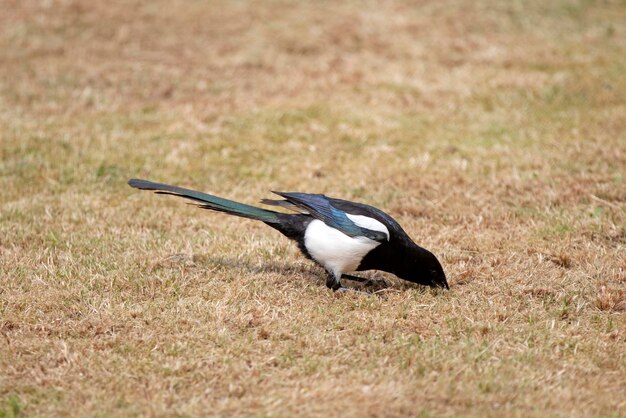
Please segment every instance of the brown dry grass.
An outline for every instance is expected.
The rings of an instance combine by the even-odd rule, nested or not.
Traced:
[[[218,415],[473,416],[626,416],[626,228],[626,8],[623,1],[500,1],[298,2],[228,2],[217,4],[188,0],[141,2],[35,1],[4,0],[0,12],[0,416]],[[294,246],[263,225],[189,208],[180,202],[131,190],[124,181],[137,176],[176,183],[253,203],[273,189],[312,191],[369,202],[395,215],[417,241],[441,256],[453,288],[448,293],[426,290],[392,280],[392,290],[380,298],[332,295],[324,286],[320,271],[299,256]]]

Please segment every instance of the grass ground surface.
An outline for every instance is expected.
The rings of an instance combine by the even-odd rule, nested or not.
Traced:
[[[626,4],[622,1],[457,1],[337,2],[69,1],[4,0],[0,12],[0,416],[199,416],[204,415],[301,416],[626,416]],[[183,185],[253,204],[273,189],[317,192],[376,205],[396,217],[417,242],[439,255],[452,285],[449,292],[426,290],[377,273],[367,274],[391,282],[379,298],[332,294],[325,288],[322,270],[300,256],[295,246],[265,225],[192,208],[175,199],[132,190],[125,183],[132,176]]]

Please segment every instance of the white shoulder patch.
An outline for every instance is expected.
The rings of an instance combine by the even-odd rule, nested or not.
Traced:
[[[387,241],[389,241],[390,237],[389,231],[385,225],[379,221],[373,218],[361,215],[355,215],[346,213],[347,217],[353,222],[360,227],[375,231],[382,232],[387,235]]]

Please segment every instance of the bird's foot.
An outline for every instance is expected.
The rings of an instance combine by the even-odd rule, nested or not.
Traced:
[[[343,274],[342,277],[343,278],[360,283],[361,283],[363,287],[371,288],[373,287],[383,289],[389,287],[388,283],[383,279],[378,280],[372,279],[368,279],[361,277]]]
[[[389,287],[389,284],[383,279],[378,280],[374,279],[369,279],[362,283],[364,287],[371,288],[384,289]]]
[[[336,291],[342,287],[339,279],[334,276],[333,274],[329,274],[326,280],[326,286],[334,291]]]

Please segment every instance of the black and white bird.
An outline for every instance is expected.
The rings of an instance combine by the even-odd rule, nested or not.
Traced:
[[[431,252],[417,245],[391,216],[376,208],[368,205],[329,197],[323,195],[293,192],[273,192],[285,200],[262,200],[263,204],[277,206],[296,212],[292,214],[273,211],[236,202],[200,192],[175,186],[137,179],[132,179],[127,183],[134,188],[178,196],[195,201],[200,208],[209,209],[263,222],[296,242],[302,253],[322,266],[328,273],[326,284],[331,290],[346,290],[341,283],[342,276],[354,280],[365,280],[346,274],[354,271],[379,270],[391,273],[402,279],[427,286],[449,288],[441,263]]]

